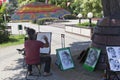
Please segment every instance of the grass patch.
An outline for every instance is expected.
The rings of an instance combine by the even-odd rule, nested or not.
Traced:
[[[3,42],[5,43],[0,44],[0,47],[4,47],[16,45],[25,43],[24,42],[24,39],[25,35],[12,35],[9,37],[9,41],[7,42]]]
[[[89,27],[90,23],[89,22],[85,22],[83,23],[78,23],[77,26],[80,27]],[[97,25],[95,23],[91,23],[92,27],[95,27]]]

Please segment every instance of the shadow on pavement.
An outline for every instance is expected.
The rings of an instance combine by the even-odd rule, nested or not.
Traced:
[[[100,79],[102,75],[103,71],[97,70],[96,70],[92,72],[88,71],[83,68],[83,63],[79,63],[79,60],[78,62],[77,58],[81,51],[87,48],[87,46],[88,48],[91,42],[87,41],[89,42],[75,42],[70,45],[70,49],[72,53],[73,60],[75,65],[75,68],[74,69],[64,70],[66,71],[61,71],[55,63],[56,59],[56,55],[54,54],[51,55],[52,57],[51,71],[53,74],[52,76],[46,77],[41,76],[36,78],[30,79],[33,80],[100,80]],[[9,68],[5,67],[4,70],[4,71],[8,71],[8,70],[12,73],[10,73],[11,75],[13,72],[13,76],[9,77],[8,77],[2,80],[25,80],[26,68],[23,68],[23,58],[21,57],[15,60],[14,61],[16,62],[15,67],[11,67],[13,66],[11,64]],[[8,72],[7,74],[9,75],[9,74]]]

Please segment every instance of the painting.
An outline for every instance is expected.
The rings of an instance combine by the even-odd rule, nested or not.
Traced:
[[[106,49],[107,54],[108,58],[108,60],[111,72],[112,71],[120,71],[120,46],[107,46]]]
[[[99,58],[99,57],[101,50],[97,48],[93,47],[90,47],[88,51],[86,60],[85,61],[83,66],[85,66],[83,67],[90,71],[93,71],[96,65]]]
[[[65,70],[74,68],[74,64],[71,54],[70,49],[71,48],[68,47],[64,48],[56,49],[58,60],[56,60],[60,63],[58,63],[61,70]]]
[[[43,41],[41,42],[45,43],[44,37],[47,37],[49,43],[49,47],[40,48],[40,53],[43,54],[50,54],[51,50],[51,41],[52,33],[50,32],[38,32],[37,35],[37,40],[39,41]]]

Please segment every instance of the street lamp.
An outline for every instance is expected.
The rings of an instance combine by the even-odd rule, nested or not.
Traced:
[[[6,21],[7,23],[6,18],[6,14],[2,15],[4,16],[4,21],[6,27]]]
[[[91,12],[90,11],[87,15],[87,16],[89,19],[89,20],[90,25],[88,26],[92,27],[91,18],[93,17],[93,13]]]
[[[79,23],[81,23],[82,15],[80,12],[77,16],[79,19]]]

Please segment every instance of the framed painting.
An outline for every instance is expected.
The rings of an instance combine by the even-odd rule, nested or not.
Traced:
[[[71,48],[68,47],[64,48],[56,49],[57,55],[58,60],[57,60],[60,68],[61,70],[65,70],[74,68],[74,64],[71,54],[70,49]]]
[[[84,68],[90,71],[93,71],[96,65],[99,58],[99,57],[101,50],[97,48],[93,47],[90,47],[88,51],[88,53],[85,61],[83,65]]]
[[[37,38],[35,38],[39,41],[43,41],[41,42],[45,43],[44,37],[47,37],[49,45],[49,47],[40,48],[40,53],[43,54],[41,53],[46,54],[50,54],[51,50],[51,39],[52,33],[50,32],[38,32],[37,34]]]
[[[107,46],[106,49],[107,54],[108,58],[109,67],[111,71],[120,71],[120,46]]]

